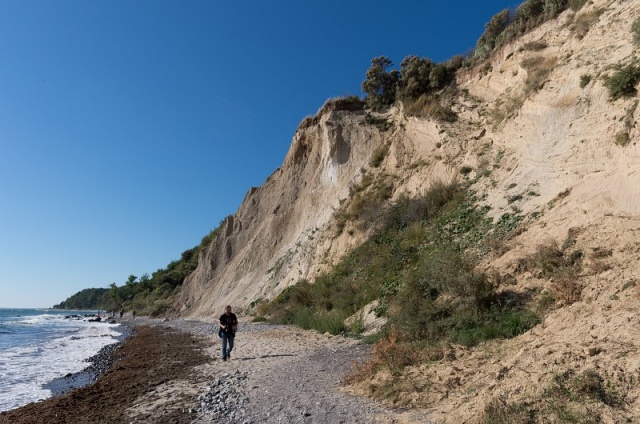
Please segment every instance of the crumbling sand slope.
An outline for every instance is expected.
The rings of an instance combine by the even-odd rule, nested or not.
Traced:
[[[178,304],[182,316],[202,317],[213,316],[229,303],[245,312],[254,301],[271,298],[287,287],[304,278],[311,280],[319,273],[334,264],[346,253],[365,239],[368,229],[351,225],[342,232],[336,230],[335,215],[365,174],[383,175],[394,184],[394,197],[404,192],[415,193],[425,189],[433,179],[449,179],[456,170],[450,163],[429,159],[430,165],[415,166],[431,156],[443,133],[438,124],[427,120],[408,119],[397,109],[384,114],[375,114],[374,120],[390,122],[391,129],[384,130],[369,121],[373,115],[364,111],[332,110],[330,101],[311,122],[300,126],[282,166],[273,173],[260,188],[250,188],[239,210],[224,222],[217,237],[200,255],[197,270],[185,280]],[[390,149],[383,163],[373,167],[369,162],[375,151],[385,145]],[[462,152],[461,146],[451,148],[458,155]]]
[[[569,305],[559,302],[537,327],[516,339],[488,343],[472,350],[452,346],[451,359],[410,369],[398,385],[405,387],[394,401],[434,406],[433,418],[439,422],[475,422],[489,403],[498,399],[501,405],[519,405],[544,400],[555,377],[565,374],[578,376],[591,370],[601,376],[617,402],[611,407],[594,401],[590,407],[603,422],[636,422],[640,417],[640,332],[638,279],[640,274],[640,162],[637,123],[637,96],[611,101],[602,77],[613,73],[617,65],[630,63],[639,48],[632,43],[631,24],[640,14],[640,1],[594,0],[577,13],[566,12],[502,49],[491,61],[492,71],[472,70],[459,81],[474,101],[460,107],[460,113],[478,132],[468,133],[463,155],[453,162],[470,166],[478,172],[488,168],[492,173],[475,185],[496,217],[508,212],[521,212],[535,219],[525,220],[506,253],[485,259],[485,268],[515,277],[515,284],[508,289],[523,292],[552,292],[554,283],[537,272],[519,272],[517,263],[542,245],[553,243],[583,255],[583,265],[573,281],[581,290],[578,301]],[[553,64],[540,90],[528,93],[525,88],[528,74],[522,62],[538,56]],[[578,19],[590,19],[589,30],[581,38],[575,29]],[[630,141],[626,146],[616,145],[616,134],[627,132]],[[389,376],[381,375],[359,388],[362,393]],[[592,80],[581,89],[581,75],[592,75]],[[531,49],[533,41],[547,47]],[[424,384],[429,390],[414,390]],[[450,139],[459,140],[460,132]]]
[[[496,219],[506,212],[528,215],[506,253],[485,259],[484,267],[515,278],[514,290],[543,292],[552,290],[553,282],[534,272],[518,272],[518,261],[550,241],[583,253],[583,265],[575,280],[581,291],[579,300],[571,305],[558,303],[539,326],[512,341],[491,343],[474,350],[455,348],[457,361],[413,369],[415,379],[429,379],[431,390],[412,394],[416,402],[437,405],[434,417],[449,422],[470,422],[498,394],[511,401],[539,395],[553,377],[571,368],[575,373],[594,368],[624,392],[625,408],[604,410],[603,419],[609,423],[640,416],[637,381],[640,370],[637,278],[640,268],[640,165],[637,127],[637,96],[611,101],[602,77],[614,73],[616,66],[631,63],[638,48],[632,41],[631,23],[640,15],[640,0],[593,0],[576,13],[569,10],[502,48],[489,63],[459,74],[460,95],[454,106],[459,121],[449,124],[407,116],[397,109],[374,117],[393,123],[386,131],[368,121],[365,113],[325,109],[298,129],[284,163],[260,188],[251,188],[239,210],[224,225],[217,239],[201,254],[198,268],[185,282],[179,305],[184,316],[213,316],[228,302],[247,310],[253,300],[272,297],[301,278],[311,279],[365,239],[367,230],[348,224],[344,232],[335,231],[335,213],[350,197],[350,190],[366,173],[389,176],[394,185],[393,197],[422,192],[434,179],[449,179],[464,166],[472,168],[469,177]],[[378,167],[369,163],[374,151],[385,144],[389,152]],[[630,142],[624,146],[616,144],[616,136],[626,133]],[[582,75],[591,75],[591,80],[581,88]]]

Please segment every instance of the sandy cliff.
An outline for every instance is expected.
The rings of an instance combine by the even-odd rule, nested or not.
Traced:
[[[385,176],[393,185],[393,195],[423,191],[434,178],[445,179],[457,174],[463,165],[474,168],[471,178],[483,171],[491,176],[478,179],[475,188],[484,193],[495,217],[516,208],[524,213],[538,212],[541,216],[515,245],[515,249],[530,250],[545,238],[563,241],[570,227],[584,228],[584,240],[619,224],[620,232],[611,242],[622,243],[640,211],[638,176],[640,168],[635,124],[637,99],[632,98],[610,101],[601,77],[612,72],[613,67],[629,62],[636,49],[632,41],[631,24],[638,11],[638,2],[594,1],[576,14],[570,10],[503,48],[492,57],[489,72],[485,66],[459,73],[459,87],[464,89],[453,105],[460,119],[450,125],[407,116],[397,109],[376,117],[392,123],[386,131],[372,124],[365,111],[334,110],[327,106],[298,129],[283,164],[259,187],[250,189],[238,211],[224,223],[221,233],[201,254],[197,270],[185,282],[179,304],[183,316],[214,316],[227,302],[244,308],[257,299],[270,297],[302,278],[313,280],[314,275],[332,264],[366,236],[366,229],[354,228],[339,233],[335,228],[335,214],[365,172]],[[388,154],[377,168],[370,165],[372,154],[384,144],[388,146]],[[623,148],[615,144],[616,134],[627,131],[631,142]],[[581,89],[580,76],[589,73],[593,80]],[[533,77],[538,78],[536,89],[527,88]],[[575,27],[588,16],[588,26]],[[553,202],[561,192],[570,194]],[[509,262],[500,257],[495,266]]]
[[[518,272],[518,261],[544,244],[555,243],[581,253],[584,264],[574,282],[579,289],[579,300],[571,304],[558,303],[540,325],[516,339],[456,353],[456,364],[444,363],[416,368],[408,374],[430,381],[433,389],[419,393],[407,389],[404,396],[419,404],[439,405],[433,416],[444,421],[468,421],[499,395],[505,402],[536,398],[553,377],[568,370],[577,373],[594,368],[616,384],[628,407],[602,411],[604,422],[618,422],[640,416],[638,377],[640,373],[640,324],[638,310],[640,262],[640,157],[637,96],[611,100],[602,78],[634,61],[639,47],[633,43],[632,23],[640,14],[640,0],[593,0],[576,13],[570,9],[502,48],[484,65],[458,73],[459,96],[453,101],[458,120],[452,124],[407,116],[398,108],[369,119],[366,112],[324,109],[298,129],[282,166],[260,187],[250,189],[238,211],[226,221],[220,235],[201,254],[198,268],[185,282],[179,305],[184,316],[215,316],[227,302],[245,309],[256,299],[270,298],[302,278],[311,279],[365,239],[368,230],[348,223],[343,232],[336,230],[336,211],[349,202],[351,191],[366,173],[392,182],[391,198],[423,191],[435,179],[449,179],[465,167],[472,168],[467,176],[495,219],[508,211],[528,216],[506,250],[485,259],[484,268],[514,275],[514,290],[553,291],[553,283],[536,272]],[[370,160],[382,145],[389,151],[379,165]],[[390,122],[388,130],[374,122]]]

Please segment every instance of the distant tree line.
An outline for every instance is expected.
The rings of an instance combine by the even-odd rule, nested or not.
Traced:
[[[135,310],[141,314],[153,316],[159,315],[170,309],[173,298],[179,291],[186,277],[194,271],[198,264],[199,253],[216,238],[227,219],[226,217],[218,227],[204,237],[199,245],[183,252],[180,259],[172,261],[164,268],[159,269],[151,274],[145,274],[140,277],[130,274],[127,280],[120,286],[113,282],[108,288],[90,289],[85,289],[75,294],[66,300],[53,307],[57,309],[93,309],[116,310],[125,309],[126,311]]]
[[[103,288],[89,288],[80,291],[60,303],[53,306],[54,309],[72,309],[76,310],[81,309],[107,309],[106,305],[110,305],[112,303],[109,291],[109,289]]]

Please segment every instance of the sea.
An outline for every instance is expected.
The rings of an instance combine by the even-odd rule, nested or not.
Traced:
[[[88,321],[100,311],[80,311],[37,309],[10,309],[0,308],[0,412],[16,408],[29,403],[51,397],[52,393],[44,386],[53,380],[68,374],[82,371],[90,364],[84,361],[97,353],[105,346],[119,341],[124,329],[120,325]]]

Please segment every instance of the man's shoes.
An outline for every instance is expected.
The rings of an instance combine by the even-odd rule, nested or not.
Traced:
[[[230,357],[230,353],[227,354],[227,359],[230,359],[231,355]]]
[[[226,361],[227,359],[226,355],[225,357],[222,358],[223,361]]]

